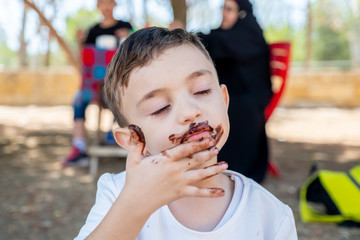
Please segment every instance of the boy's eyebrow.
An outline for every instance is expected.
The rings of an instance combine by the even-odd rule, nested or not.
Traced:
[[[203,75],[208,74],[212,76],[213,75],[211,71],[204,69],[200,69],[202,70],[198,70],[192,73],[187,77],[186,78],[187,81],[190,80],[194,79]]]
[[[186,77],[186,81],[189,81],[206,74],[213,75],[211,71],[205,69],[201,69],[193,72]],[[139,106],[140,104],[148,99],[149,99],[162,92],[165,91],[165,88],[158,88],[160,89],[156,89],[152,91],[151,91],[142,97],[140,101],[138,102],[136,106]]]
[[[165,88],[158,88],[160,89],[156,89],[152,91],[151,91],[142,97],[140,101],[138,102],[136,106],[139,106],[140,104],[148,99],[152,98],[153,97],[157,94],[161,93],[161,92],[165,91]]]

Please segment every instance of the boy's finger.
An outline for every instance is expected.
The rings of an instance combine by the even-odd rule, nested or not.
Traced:
[[[211,166],[207,167],[203,169],[190,170],[185,173],[185,178],[189,181],[187,182],[192,183],[203,180],[210,177],[214,176],[224,171],[228,168],[228,164],[225,162],[219,162]]]
[[[183,196],[200,197],[205,197],[210,198],[217,197],[221,197],[225,195],[225,193],[224,189],[220,188],[201,188],[194,186],[187,186],[184,190],[183,194],[185,195]]]
[[[219,153],[219,149],[215,146],[209,149],[210,150],[201,151],[189,157],[184,159],[183,163],[187,169],[191,169],[199,166],[202,165],[213,158],[214,157]]]
[[[201,141],[197,141],[185,143],[177,146],[164,152],[163,151],[163,155],[169,156],[169,158],[176,160],[178,160],[189,157],[201,151],[203,151],[209,149],[215,145],[216,144],[215,140],[210,138],[211,139],[205,139]]]
[[[129,125],[130,137],[130,145],[129,149],[128,158],[126,158],[130,161],[135,160],[139,161],[143,156],[143,152],[145,147],[145,141],[144,136],[140,128],[135,125]]]

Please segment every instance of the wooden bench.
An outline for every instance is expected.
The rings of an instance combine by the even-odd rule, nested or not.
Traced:
[[[88,150],[90,158],[90,174],[94,181],[97,177],[99,160],[102,157],[115,157],[126,158],[128,153],[127,150],[124,149],[116,145],[107,145],[103,146],[99,145],[92,145],[94,146],[90,146]]]

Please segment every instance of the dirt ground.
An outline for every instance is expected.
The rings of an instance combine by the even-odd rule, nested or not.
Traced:
[[[48,107],[29,106],[25,107],[16,107],[0,106],[0,225],[1,239],[34,239],[38,240],[47,239],[71,239],[75,237],[85,220],[86,216],[94,202],[96,186],[91,180],[87,169],[62,169],[59,163],[69,151],[71,140],[72,114],[71,107],[66,106]],[[360,163],[360,109],[336,109],[332,108],[294,109],[277,108],[267,126],[267,130],[270,140],[272,158],[281,170],[282,178],[267,177],[264,186],[280,199],[291,207],[294,212],[299,239],[304,240],[325,240],[360,239],[360,228],[350,228],[342,227],[332,224],[302,223],[299,218],[298,202],[298,190],[307,175],[311,165],[316,161],[321,168],[336,170],[346,170]],[[121,172],[124,168],[124,160],[116,159],[105,159],[100,162],[100,174],[104,172]],[[97,109],[91,106],[87,113],[88,117],[87,126],[90,131],[90,138],[94,134],[95,120],[94,115]],[[111,117],[105,114],[105,125],[111,123]]]

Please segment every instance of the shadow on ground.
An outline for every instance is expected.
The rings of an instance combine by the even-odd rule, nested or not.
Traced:
[[[70,129],[43,132],[42,130],[29,130],[20,127],[0,125],[0,130],[3,134],[0,138],[0,195],[2,199],[0,203],[0,230],[3,239],[34,239],[38,240],[47,239],[71,239],[76,236],[86,217],[95,199],[96,186],[91,180],[88,174],[88,169],[62,169],[59,163],[70,149],[71,135]],[[299,239],[308,240],[312,239],[323,240],[360,239],[360,229],[339,227],[332,224],[304,224],[299,220],[298,207],[298,190],[302,182],[307,176],[311,165],[316,161],[321,168],[337,170],[346,170],[359,163],[360,155],[359,147],[336,144],[317,144],[279,141],[274,139],[270,139],[273,159],[281,169],[282,177],[278,179],[269,176],[263,185],[293,209],[295,215]],[[104,172],[121,172],[124,168],[124,160],[116,159],[105,159],[100,162],[100,174]]]

